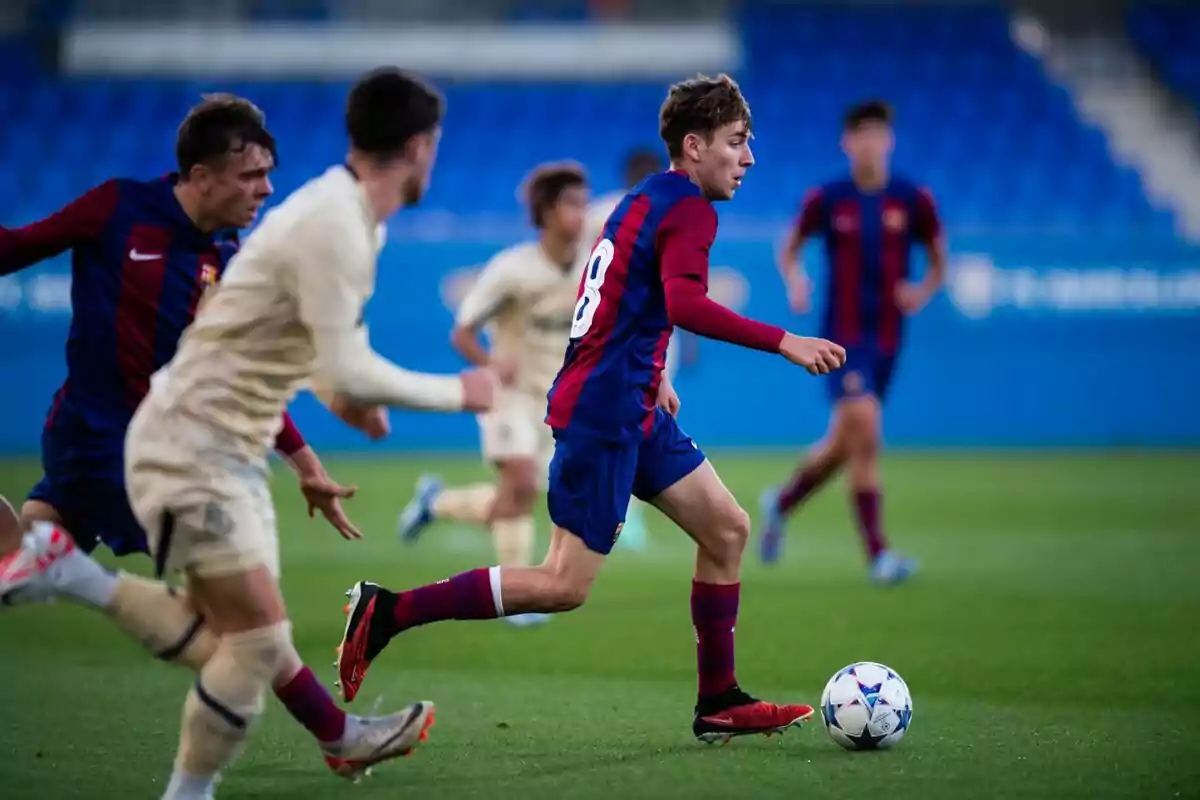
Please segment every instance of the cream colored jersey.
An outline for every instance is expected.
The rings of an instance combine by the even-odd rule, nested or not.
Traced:
[[[314,346],[309,323],[344,318],[346,305],[354,309],[355,320],[374,289],[376,261],[384,236],[357,181],[342,167],[334,167],[299,189],[269,213],[244,244],[182,338],[175,357],[154,379],[149,400],[164,411],[177,411],[235,439],[251,457],[267,457],[287,405],[313,378]]]
[[[514,361],[518,365],[514,389],[544,399],[562,365],[577,297],[582,265],[578,260],[567,269],[549,259],[538,242],[528,242],[511,247],[497,254],[482,269],[457,311],[456,324],[461,327],[474,328],[485,324],[493,350],[497,355]]]
[[[359,181],[344,167],[337,166],[305,184],[267,215],[236,256],[182,338],[174,359],[154,377],[146,405],[166,417],[178,416],[194,421],[232,445],[240,454],[264,461],[281,426],[282,413],[299,389],[320,383],[364,401],[449,409],[461,403],[461,385],[456,379],[414,375],[399,369],[370,350],[362,322],[363,308],[375,289],[376,260],[386,233],[377,220]],[[437,397],[409,398],[410,379],[433,381]]]

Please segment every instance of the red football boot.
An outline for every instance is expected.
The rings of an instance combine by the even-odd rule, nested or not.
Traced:
[[[778,705],[756,699],[736,686],[719,695],[701,699],[696,708],[693,724],[693,733],[697,739],[710,744],[716,742],[726,743],[733,737],[755,734],[771,736],[792,727],[799,727],[814,715],[814,709],[807,705]]]

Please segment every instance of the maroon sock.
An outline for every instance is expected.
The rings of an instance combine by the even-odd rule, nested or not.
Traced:
[[[308,667],[304,666],[287,684],[274,690],[276,695],[292,716],[313,734],[320,743],[333,744],[341,741],[345,729],[346,714],[334,701],[328,692]]]
[[[492,619],[498,616],[491,583],[490,568],[479,568],[432,584],[402,592],[397,596],[394,611],[396,633],[424,624],[446,620],[467,620]]]
[[[869,558],[873,560],[888,547],[881,526],[880,515],[881,498],[878,490],[856,490],[853,495],[860,536]]]
[[[738,614],[740,584],[718,585],[693,580],[691,602],[691,612],[697,640],[697,663],[700,697],[708,697],[720,694],[736,685],[735,666],[734,630]]]
[[[778,500],[778,509],[781,514],[788,514],[805,500],[813,492],[824,484],[833,473],[832,469],[806,464],[795,471],[785,486],[781,489]]]

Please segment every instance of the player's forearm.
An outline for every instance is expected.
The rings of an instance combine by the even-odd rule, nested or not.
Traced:
[[[783,329],[744,317],[713,301],[696,288],[687,288],[672,285],[681,281],[667,281],[667,306],[668,318],[672,324],[697,335],[767,352],[777,353],[785,334]]]
[[[785,283],[802,277],[803,271],[799,258],[800,253],[802,249],[803,241],[793,236],[778,250],[776,262],[779,272]]]
[[[450,340],[454,349],[470,363],[478,367],[484,367],[488,365],[490,357],[488,352],[479,341],[478,334],[471,328],[457,327],[452,330]]]
[[[323,464],[314,449],[306,443],[303,447],[288,454],[284,458],[291,469],[299,476],[322,476],[326,474]]]
[[[457,411],[463,409],[463,387],[459,376],[444,376],[408,371],[379,356],[359,337],[350,332],[313,332],[317,353],[315,376],[321,395],[342,394],[363,405],[379,405],[428,410]]]

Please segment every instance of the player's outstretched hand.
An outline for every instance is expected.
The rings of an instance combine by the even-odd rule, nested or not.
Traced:
[[[787,279],[786,286],[788,301],[792,311],[798,314],[805,314],[809,312],[811,305],[812,282],[804,275],[799,275]]]
[[[390,433],[390,421],[387,407],[379,405],[361,403],[344,394],[336,394],[328,404],[328,408],[340,419],[351,427],[364,433],[372,440],[379,440],[387,437]]]
[[[489,411],[493,407],[498,390],[499,382],[494,372],[488,368],[464,370],[460,375],[463,391],[463,410],[478,413]]]
[[[899,283],[895,289],[895,298],[897,305],[905,315],[912,315],[918,313],[931,299],[932,294],[922,283]]]
[[[308,515],[312,519],[318,510],[345,540],[362,539],[361,533],[346,515],[340,501],[354,496],[358,487],[348,487],[340,485],[326,474],[300,476],[300,487],[308,504]]]
[[[787,332],[779,347],[779,353],[793,363],[803,367],[811,374],[826,374],[843,366],[846,358],[846,353],[843,347],[825,339],[802,337]]]

